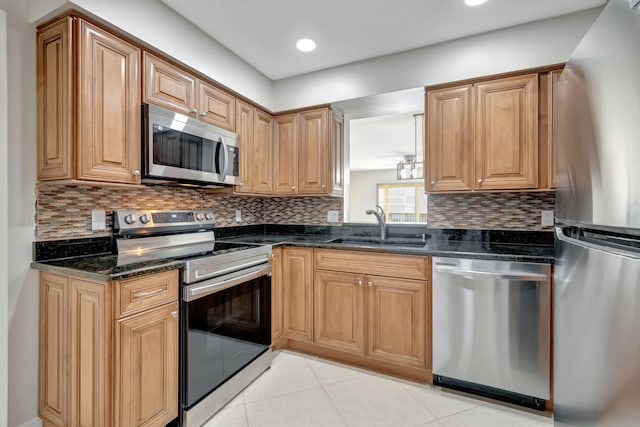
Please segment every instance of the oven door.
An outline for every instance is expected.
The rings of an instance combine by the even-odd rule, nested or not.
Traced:
[[[144,181],[149,182],[156,180],[173,180],[211,184],[239,184],[239,158],[238,135],[205,123],[195,119],[154,105],[146,104],[143,108],[144,126],[143,159]]]
[[[182,371],[183,375],[182,394],[183,408],[189,409],[269,349],[271,334],[271,265],[264,264],[203,282],[185,286],[183,291],[182,322]]]

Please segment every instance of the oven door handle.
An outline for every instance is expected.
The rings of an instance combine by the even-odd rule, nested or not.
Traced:
[[[270,264],[265,264],[259,266],[211,279],[203,282],[190,285],[184,287],[183,296],[184,301],[189,302],[203,297],[229,288],[248,281],[267,275],[271,275],[272,268]],[[238,275],[239,272],[243,274]]]

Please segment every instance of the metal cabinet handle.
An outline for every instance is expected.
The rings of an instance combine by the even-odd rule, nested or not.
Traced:
[[[202,117],[206,117],[207,113],[203,111],[203,112],[200,113],[201,118]]]
[[[191,111],[192,114],[197,114],[198,110],[197,112],[197,109],[194,109],[192,110]]]
[[[139,177],[140,175],[140,171],[138,170],[134,170],[133,172],[132,170],[132,175],[136,177]]]
[[[172,317],[176,318],[178,315],[178,311],[174,311],[170,313]]]
[[[357,286],[362,286],[363,284],[363,280],[361,279],[359,279],[357,284],[359,285]]]
[[[322,189],[325,189],[326,187],[325,183],[324,185],[323,183],[321,186]]]
[[[371,287],[373,286],[373,281],[368,281],[367,284],[370,288]]]
[[[483,181],[482,177],[481,179],[480,177],[478,180],[477,178],[477,183],[481,184]]]
[[[437,183],[435,182],[437,181],[434,180],[430,181],[431,186],[432,185],[435,185]]]
[[[294,186],[292,186],[291,189],[293,191],[295,191],[296,187]]]
[[[159,294],[167,291],[167,287],[165,284],[163,287],[154,290],[142,292],[136,292],[132,293],[132,298],[136,299],[139,298],[144,298]]]

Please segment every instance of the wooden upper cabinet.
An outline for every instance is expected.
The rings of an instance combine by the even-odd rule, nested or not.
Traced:
[[[140,183],[140,50],[131,44],[79,18],[65,17],[37,31],[38,113],[38,180],[73,179],[125,183]]]
[[[228,130],[233,132],[236,130],[235,115],[235,107],[236,101],[234,97],[216,87],[198,80],[198,113],[201,120],[211,124]]]
[[[329,194],[329,188],[328,176],[329,172],[329,143],[328,108],[321,108],[323,109],[311,110],[300,113],[298,153],[299,159],[298,165],[299,169],[299,176],[298,180],[299,194]]]
[[[330,112],[331,116],[330,159],[331,189],[331,194],[335,196],[339,196],[344,194],[344,119],[342,114],[333,108]]]
[[[298,124],[298,114],[289,114],[282,116],[275,117],[274,159],[273,176],[274,177],[273,190],[273,194],[297,194],[298,170],[298,140],[297,136]]]
[[[537,188],[538,184],[538,73],[501,79],[476,84],[476,125],[475,134],[476,188],[487,190],[500,189],[518,189]]]
[[[558,102],[559,96],[566,90],[567,80],[559,78],[563,70],[555,70],[549,73],[549,82],[548,101],[549,105],[548,130],[548,178],[549,188],[556,189],[557,155],[558,131],[558,117],[559,113]]]
[[[196,107],[196,81],[195,77],[170,63],[159,58],[147,52],[144,52],[144,94],[143,98],[145,102],[152,103],[182,114],[191,115]]]
[[[65,17],[38,31],[37,42],[38,138],[38,176],[39,180],[64,179],[74,179],[74,167],[73,160],[74,156],[73,105],[73,50],[72,30],[73,18]]]
[[[179,113],[193,117],[208,123],[225,129],[234,132],[236,131],[236,98],[213,85],[199,79],[181,68],[151,54],[145,51],[144,56],[144,101],[155,104]]]
[[[241,156],[240,157],[240,185],[234,187],[234,192],[239,193],[253,193],[253,182],[252,178],[254,175],[253,171],[254,145],[254,131],[255,125],[254,121],[255,109],[250,105],[238,99],[236,105],[236,113],[235,117],[236,123],[236,131],[240,137]]]
[[[78,122],[80,140],[77,157],[79,179],[129,183],[140,183],[140,138],[141,132],[140,105],[140,49],[80,19],[79,73]]]
[[[473,189],[473,92],[471,84],[465,86],[428,91],[426,103],[427,119],[425,147],[426,159],[425,188],[429,191],[464,191]]]
[[[274,118],[269,114],[260,110],[255,110],[254,121],[253,162],[251,166],[253,192],[259,194],[272,194],[273,190],[273,161],[274,129]]]

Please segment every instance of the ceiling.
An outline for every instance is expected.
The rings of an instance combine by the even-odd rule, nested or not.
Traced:
[[[481,6],[467,7],[462,0],[334,0],[312,1],[287,0],[160,0],[267,76],[274,80],[407,50],[507,27],[561,15],[602,5],[608,0],[490,0]],[[317,42],[318,48],[310,53],[298,52],[294,43],[301,38],[312,38]]]

